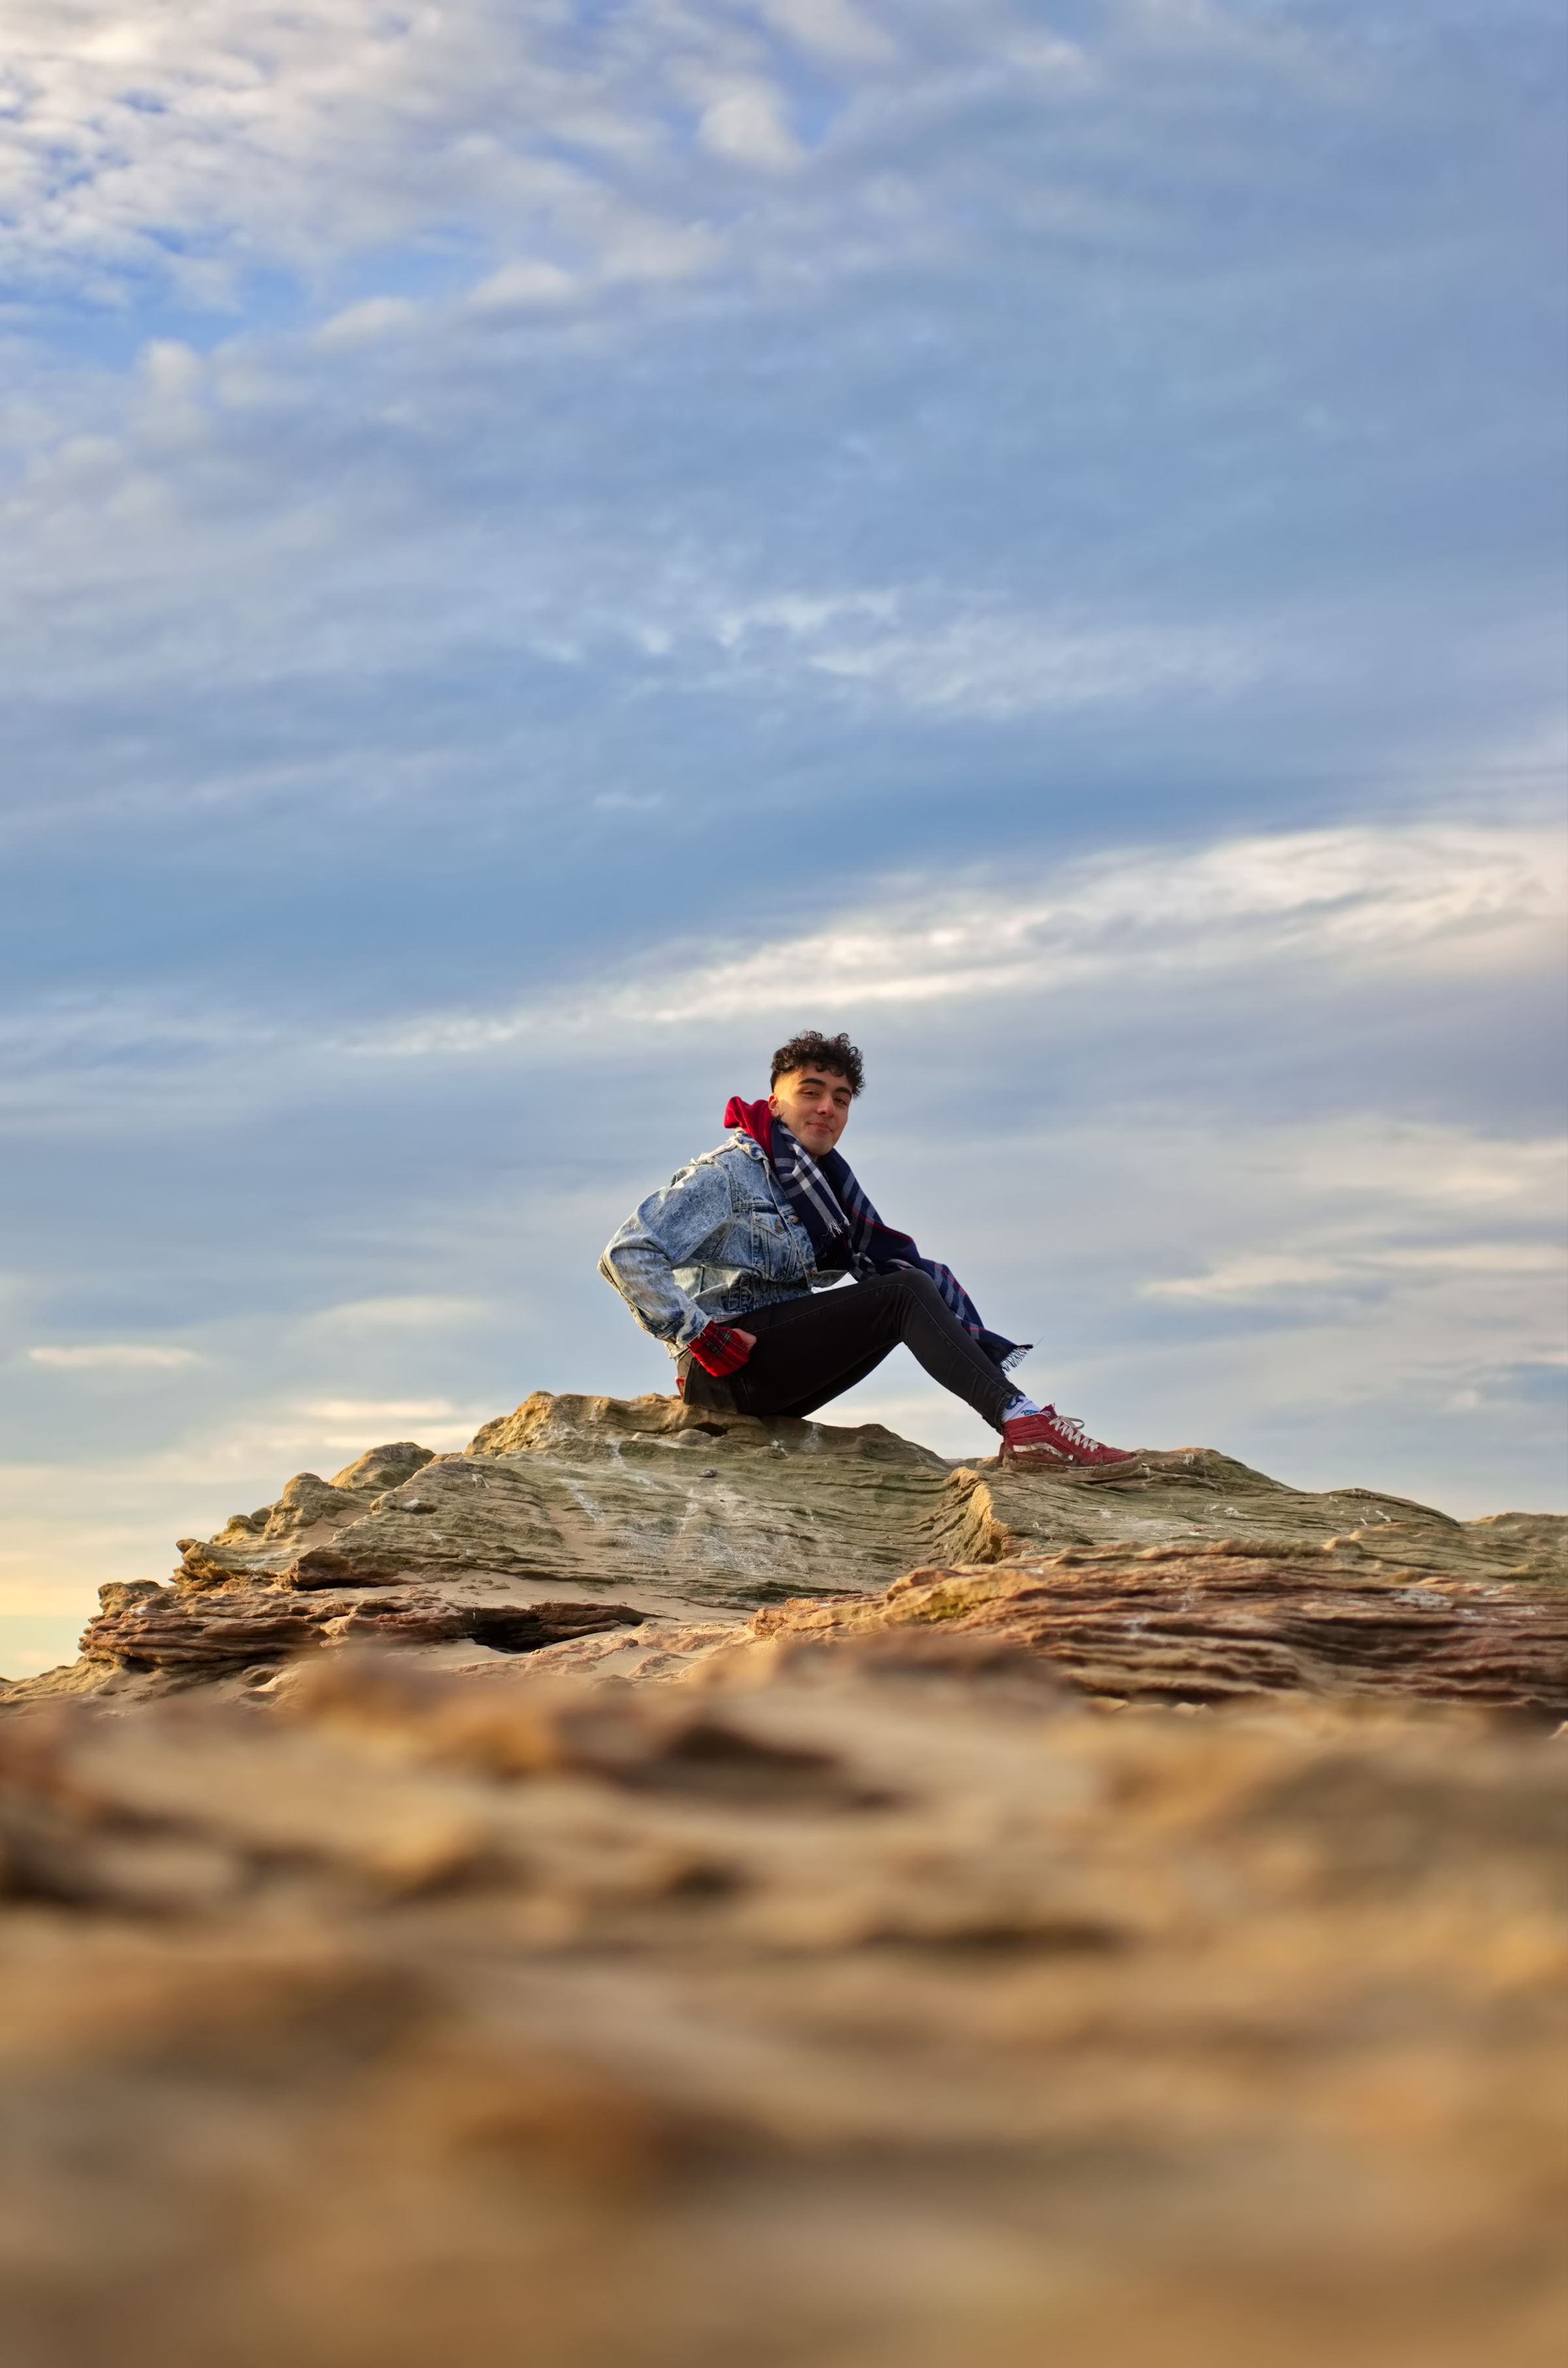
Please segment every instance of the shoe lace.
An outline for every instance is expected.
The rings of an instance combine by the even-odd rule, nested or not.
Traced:
[[[1056,1414],[1052,1412],[1053,1427],[1074,1446],[1079,1448],[1089,1448],[1096,1444],[1085,1431],[1080,1422],[1075,1418]]]

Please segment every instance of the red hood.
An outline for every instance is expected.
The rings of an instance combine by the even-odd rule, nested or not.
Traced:
[[[723,1117],[724,1127],[741,1129],[759,1144],[767,1157],[771,1158],[772,1115],[768,1100],[764,1099],[749,1103],[733,1096],[727,1103]]]

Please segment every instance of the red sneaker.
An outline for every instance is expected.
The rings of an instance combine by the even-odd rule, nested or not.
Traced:
[[[1061,1417],[1049,1406],[1038,1413],[1017,1416],[1005,1422],[998,1459],[1004,1462],[1103,1465],[1133,1459],[1131,1452],[1117,1450],[1088,1438],[1076,1419]]]

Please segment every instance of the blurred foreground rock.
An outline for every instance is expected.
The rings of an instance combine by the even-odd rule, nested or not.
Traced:
[[[457,1679],[365,1647],[312,1656],[267,1708],[199,1692],[146,1703],[41,1702],[0,1719],[0,2315],[8,2368],[1553,2368],[1563,2357],[1568,1930],[1562,1741],[1470,1713],[1291,1701],[1260,1712],[1096,1711],[1033,1650],[944,1622],[851,1622],[835,1645],[798,1641],[787,1622],[657,1686],[544,1678],[535,1656]]]

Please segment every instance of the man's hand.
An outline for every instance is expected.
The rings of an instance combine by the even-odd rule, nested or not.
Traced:
[[[690,1354],[702,1369],[715,1378],[723,1378],[738,1371],[747,1360],[756,1344],[756,1336],[738,1327],[710,1323],[690,1345]]]

